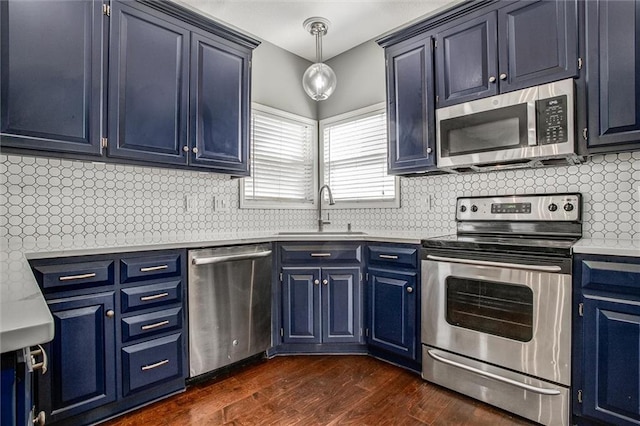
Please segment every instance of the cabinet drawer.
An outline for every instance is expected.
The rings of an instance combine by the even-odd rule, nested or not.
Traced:
[[[125,342],[143,337],[155,335],[155,334],[180,329],[182,326],[182,307],[178,307],[130,317],[122,319],[122,341]]]
[[[179,275],[181,274],[181,256],[178,252],[173,254],[148,256],[131,258],[125,258],[121,259],[121,270],[120,274],[122,283],[137,281],[148,279],[154,279]]]
[[[182,347],[183,343],[182,333],[172,335],[122,348],[123,395],[127,395],[164,381],[182,377],[183,353]]]
[[[110,285],[114,285],[114,263],[111,259],[105,261],[83,262],[63,264],[43,265],[38,265],[37,263],[33,266],[34,274],[41,288],[46,291],[57,291],[68,290],[71,288],[77,288]]]
[[[592,260],[584,260],[581,262],[582,274],[582,282],[583,288],[587,289],[622,292],[628,293],[629,292],[637,293],[640,289],[640,263],[631,263],[614,261]]]
[[[379,246],[368,246],[367,255],[369,264],[374,264],[385,265],[408,268],[417,268],[418,262],[418,250],[415,248],[390,247],[381,245]]]
[[[164,305],[181,301],[182,299],[182,285],[180,280],[176,280],[150,285],[125,288],[121,289],[121,308],[122,312],[126,312],[139,309]]]
[[[353,246],[348,246],[331,243],[325,244],[301,245],[282,245],[280,250],[281,262],[290,264],[293,263],[301,263],[308,264],[316,262],[320,263],[345,262],[360,262],[362,257],[361,253],[362,249],[361,245]]]

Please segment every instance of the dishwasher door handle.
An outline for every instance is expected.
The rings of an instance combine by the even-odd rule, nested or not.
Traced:
[[[267,257],[273,253],[270,249],[265,251],[239,254],[231,255],[223,255],[207,257],[203,257],[199,258],[195,257],[191,260],[193,265],[204,265],[220,263],[225,262],[245,260]]]

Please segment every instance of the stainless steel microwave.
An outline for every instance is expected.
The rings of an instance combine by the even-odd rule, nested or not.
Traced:
[[[575,149],[574,108],[574,85],[573,78],[559,81],[447,107],[436,110],[437,158],[438,167],[451,170],[508,168],[531,165],[541,165],[548,160],[567,160],[571,163],[579,162]]]

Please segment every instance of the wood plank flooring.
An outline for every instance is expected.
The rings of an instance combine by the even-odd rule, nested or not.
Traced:
[[[453,425],[480,426],[532,425],[532,423],[503,411],[446,389],[423,381],[418,375],[367,356],[288,356],[271,359],[246,367],[226,378],[190,386],[185,392],[133,412],[103,424],[104,426],[163,425],[169,426],[208,425]]]

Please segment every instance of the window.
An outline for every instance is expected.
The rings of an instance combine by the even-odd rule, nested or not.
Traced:
[[[334,208],[389,207],[399,207],[398,178],[387,175],[387,122],[384,104],[378,104],[374,106],[320,121],[321,147],[321,182],[330,186],[336,204]]]
[[[251,126],[251,177],[244,178],[241,184],[241,207],[266,208],[313,208],[317,183],[316,174],[315,155],[317,143],[317,125],[316,121],[253,103]]]

